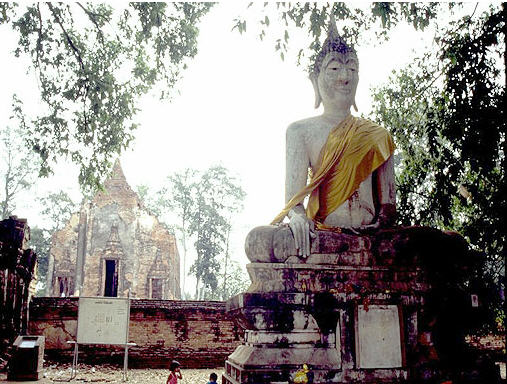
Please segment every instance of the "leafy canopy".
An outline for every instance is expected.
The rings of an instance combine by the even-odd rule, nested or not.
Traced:
[[[269,3],[258,5],[251,2],[248,7],[253,9],[257,6],[261,15],[256,26],[261,26],[258,35],[261,40],[265,38],[269,29],[275,24],[282,27],[276,31],[278,37],[274,40],[275,47],[283,60],[289,49],[291,33],[299,29],[304,31],[309,38],[307,47],[301,47],[297,54],[297,64],[313,62],[327,33],[327,27],[331,13],[335,18],[341,35],[351,44],[360,43],[362,47],[371,40],[377,43],[389,38],[388,30],[403,22],[410,23],[416,30],[424,30],[436,17],[438,13],[445,9],[451,10],[458,6],[455,2],[445,4],[434,2],[425,3],[421,2],[374,2],[367,4],[355,4],[339,2],[333,3],[306,2],[298,3],[285,2]],[[242,33],[247,32],[247,18],[242,16],[235,19],[233,28]],[[372,31],[375,35],[360,39],[367,31]],[[276,22],[272,23],[270,18],[276,17]]]
[[[10,24],[19,37],[18,47],[15,51],[16,56],[27,55],[31,61],[31,70],[35,71],[40,91],[40,99],[45,109],[35,117],[25,116],[21,107],[18,112],[23,115],[23,126],[30,133],[29,144],[42,160],[40,175],[47,175],[60,157],[67,157],[80,166],[79,183],[86,189],[92,189],[100,185],[101,179],[111,168],[111,160],[129,146],[136,128],[135,118],[137,101],[155,85],[162,84],[161,97],[168,97],[188,59],[194,57],[197,51],[198,21],[211,9],[212,3],[130,3],[120,8],[101,3],[63,3],[41,2],[24,6],[13,3],[0,3],[0,24]]]
[[[505,177],[507,169],[505,156],[507,123],[505,112],[505,67],[501,70],[501,61],[505,59],[505,19],[505,9],[498,6],[475,18],[467,17],[439,31],[435,49],[418,58],[413,64],[395,74],[388,83],[375,91],[376,118],[393,132],[398,147],[397,166],[398,211],[402,225],[427,225],[460,232],[479,255],[480,262],[469,270],[467,285],[471,289],[482,293],[485,307],[497,310],[499,323],[503,317],[498,289],[505,274],[505,259],[507,190]],[[494,319],[483,319],[482,325],[494,325]],[[495,311],[490,310],[488,316],[495,315]]]

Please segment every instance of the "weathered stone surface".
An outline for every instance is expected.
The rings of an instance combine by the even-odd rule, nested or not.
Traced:
[[[401,331],[398,306],[392,305],[371,305],[367,307],[363,305],[359,305],[357,309],[356,344],[358,367],[362,369],[387,368],[398,368],[402,367]]]
[[[252,263],[263,262],[296,264],[300,263],[313,264],[329,264],[355,266],[366,266],[371,265],[388,266],[393,265],[400,266],[411,266],[420,265],[424,258],[436,253],[433,244],[441,244],[442,248],[452,243],[455,250],[460,248],[458,243],[463,241],[459,235],[446,233],[433,228],[425,227],[400,227],[381,230],[369,235],[355,235],[330,231],[316,231],[316,238],[311,241],[311,253],[308,258],[298,257],[291,231],[287,224],[277,226],[264,226],[253,228],[247,236],[245,243],[246,255]],[[466,247],[464,243],[461,248]]]
[[[253,231],[247,240],[247,251],[255,250],[249,255],[270,255],[263,260],[282,260],[286,262],[253,262],[246,266],[252,281],[249,291],[232,299],[227,304],[229,310],[246,329],[244,346],[226,362],[226,383],[250,383],[289,380],[300,367],[287,365],[283,357],[273,354],[271,360],[263,353],[278,348],[296,362],[305,353],[292,355],[293,351],[309,348],[335,351],[340,358],[340,363],[328,369],[311,367],[315,383],[389,383],[409,381],[420,373],[410,375],[410,370],[419,347],[418,342],[422,327],[427,327],[421,320],[421,312],[432,289],[439,263],[444,266],[448,258],[466,257],[466,247],[462,246],[461,238],[434,229],[417,227],[395,228],[361,236],[320,231],[312,244],[312,253],[306,260],[295,255],[290,230],[284,226],[272,226]],[[248,242],[256,236],[264,245],[258,249]]]
[[[0,221],[0,364],[7,357],[5,353],[17,336],[21,334],[26,334],[28,322],[28,305],[31,297],[34,293],[36,279],[32,279],[36,276],[37,255],[31,249],[27,249],[30,236],[30,229],[26,219],[18,219],[15,215]]]
[[[229,359],[232,363],[245,368],[253,366],[262,366],[266,368],[275,368],[281,365],[298,369],[304,364],[308,364],[317,369],[340,369],[340,361],[339,352],[333,348],[315,348],[311,347],[305,348],[257,348],[246,345],[242,345],[236,349],[234,353],[230,355]]]
[[[284,262],[290,257],[294,257],[296,262],[304,262],[303,259],[298,258],[293,236],[290,228],[286,225],[278,226],[262,226],[252,229],[247,236],[245,243],[245,248],[246,254],[251,262]],[[317,237],[312,241],[311,250],[311,254],[306,261],[308,263],[318,263],[322,262],[339,263],[343,261],[339,259],[332,260],[333,255],[342,255],[341,259],[349,257],[355,260],[353,256],[360,255],[362,252],[370,250],[369,239],[367,236],[362,237],[345,234],[340,234],[327,231],[316,231]],[[319,261],[319,255],[327,255],[328,260]]]
[[[452,317],[453,308],[459,313],[471,313],[470,296],[458,286],[460,274],[474,261],[464,239],[457,234],[421,227],[394,228],[360,236],[319,231],[318,236],[312,244],[312,253],[306,260],[295,255],[295,250],[290,249],[291,234],[287,227],[265,227],[256,234],[265,240],[264,249],[271,253],[269,260],[278,259],[273,255],[289,256],[282,262],[253,262],[246,266],[252,281],[249,291],[232,299],[227,304],[229,310],[246,329],[244,345],[249,347],[239,354],[255,360],[227,360],[225,383],[251,383],[289,380],[300,367],[288,366],[275,356],[266,367],[260,355],[271,348],[281,348],[289,357],[293,350],[312,347],[339,350],[340,366],[328,370],[310,367],[315,383],[370,383],[427,382],[448,376],[448,363],[453,360],[456,367],[463,366],[451,374],[458,378],[463,372],[472,370],[452,356],[457,353],[462,359],[469,355],[461,344],[462,322]],[[303,327],[294,325],[296,317],[302,320]],[[486,373],[478,371],[474,377],[482,377]],[[272,237],[272,250],[267,245]]]
[[[400,305],[405,305],[408,323],[419,303],[408,291],[403,299],[401,295],[362,294],[353,292],[309,292],[304,293],[272,292],[245,293],[235,297],[227,303],[227,310],[233,316],[246,328],[244,344],[238,347],[226,362],[226,380],[231,383],[251,383],[290,380],[293,374],[304,364],[310,365],[314,383],[362,382],[369,383],[404,381],[408,376],[408,370],[388,355],[380,357],[379,362],[371,360],[371,349],[366,349],[362,355],[364,367],[358,360],[360,355],[359,345],[354,335],[369,336],[365,331],[371,330],[372,321],[364,320],[364,313],[368,307],[374,311],[379,308],[386,308],[390,311],[396,310],[396,318],[389,318],[381,325],[388,330],[396,329],[398,333],[398,345],[399,359],[402,359],[400,332],[401,323],[397,312]],[[374,338],[375,353],[384,354],[378,349],[383,346]],[[417,331],[407,326],[410,339],[416,337]],[[379,319],[375,317],[373,324]],[[359,323],[361,331],[357,331]],[[359,319],[359,312],[363,317]]]
[[[425,292],[429,287],[422,271],[418,268],[411,269],[374,266],[361,266],[355,267],[324,264],[255,263],[249,263],[247,267],[252,283],[247,292],[279,292],[296,293],[315,292],[358,293],[385,294],[419,292]]]
[[[131,297],[172,299],[180,297],[179,270],[179,256],[175,237],[145,208],[137,195],[127,183],[119,162],[117,162],[110,178],[106,180],[103,191],[99,192],[90,202],[85,202],[81,207],[79,213],[74,214],[62,230],[53,234],[47,285],[47,296],[68,296],[72,295],[103,296],[106,290],[106,261],[113,262],[116,285],[116,296],[125,297],[130,293]]]

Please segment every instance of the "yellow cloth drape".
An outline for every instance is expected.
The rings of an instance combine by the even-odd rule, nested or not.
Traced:
[[[281,222],[288,212],[310,194],[306,212],[308,217],[316,222],[318,226],[322,224],[328,215],[335,210],[348,199],[365,179],[391,156],[394,151],[395,146],[392,138],[388,131],[369,120],[355,117],[350,115],[331,131],[324,146],[321,151],[319,159],[319,165],[309,184],[303,188],[289,201],[284,209],[271,223],[275,224]]]

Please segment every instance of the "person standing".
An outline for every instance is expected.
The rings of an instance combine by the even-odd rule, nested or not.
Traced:
[[[209,381],[207,384],[216,384],[217,382],[218,377],[216,373],[214,373],[214,372],[210,374]]]
[[[180,369],[180,363],[174,360],[173,360],[170,365],[170,372],[166,382],[166,384],[177,384],[178,380],[178,379],[182,379],[182,375]]]

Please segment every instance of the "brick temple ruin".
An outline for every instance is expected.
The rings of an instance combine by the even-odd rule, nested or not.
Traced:
[[[127,182],[119,161],[116,161],[111,176],[104,182],[104,189],[96,194],[91,201],[86,201],[82,204],[78,213],[73,214],[63,229],[54,233],[51,243],[46,289],[46,296],[60,297],[77,296],[95,296],[126,297],[130,294],[131,298],[180,299],[180,261],[175,237],[143,204],[139,197],[132,189]]]

